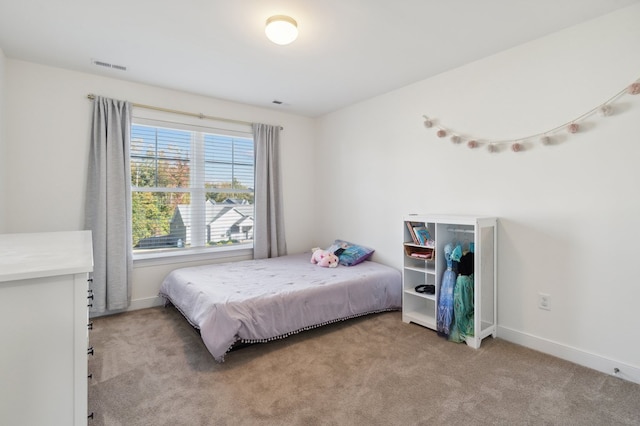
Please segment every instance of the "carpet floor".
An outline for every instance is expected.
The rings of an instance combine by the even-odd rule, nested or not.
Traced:
[[[227,354],[224,364],[215,362],[197,333],[174,307],[160,307],[95,318],[90,340],[96,352],[89,360],[89,411],[95,413],[91,425],[504,425],[640,425],[640,385],[626,381],[498,339],[486,338],[478,350],[440,338],[435,332],[417,325],[403,323],[399,312],[381,313],[337,323],[291,336],[286,339],[253,345]]]

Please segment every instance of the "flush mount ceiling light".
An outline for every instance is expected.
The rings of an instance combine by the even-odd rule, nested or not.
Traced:
[[[267,19],[266,23],[265,32],[268,39],[279,45],[286,45],[294,41],[298,35],[297,23],[293,18],[283,15],[275,15]]]

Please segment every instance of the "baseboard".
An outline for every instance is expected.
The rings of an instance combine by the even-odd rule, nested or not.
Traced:
[[[497,326],[497,336],[501,339],[566,360],[585,367],[589,368],[629,381],[640,384],[640,368],[621,362],[588,352],[564,344],[501,326]]]
[[[131,300],[130,305],[125,311],[131,311],[159,306],[163,306],[165,301],[163,297],[157,296],[153,297],[141,299]]]
[[[161,296],[154,297],[141,299],[131,300],[129,307],[125,309],[108,311],[100,313],[90,313],[90,318],[95,318],[103,316],[107,316],[121,313],[125,312],[138,310],[142,309],[155,307],[164,305],[164,300]]]

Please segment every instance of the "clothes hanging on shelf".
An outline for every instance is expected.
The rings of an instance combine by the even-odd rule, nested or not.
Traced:
[[[459,258],[457,250],[459,246],[454,247],[450,242],[444,249],[444,254],[447,266],[442,278],[437,309],[437,319],[436,323],[438,335],[449,336],[450,332],[450,328],[453,318],[453,295],[457,274],[456,267],[458,263],[454,261],[453,257]]]
[[[451,258],[453,262],[459,263],[463,255],[463,253],[461,244],[457,243],[453,249],[451,253]]]
[[[451,329],[448,339],[455,342],[464,342],[466,338],[474,336],[474,257],[473,246],[470,244],[470,250],[461,257],[458,267],[458,275],[456,281],[453,294],[454,317],[452,322]]]

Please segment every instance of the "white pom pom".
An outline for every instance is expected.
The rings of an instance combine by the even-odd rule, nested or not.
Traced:
[[[612,115],[613,111],[613,109],[611,105],[606,104],[600,107],[600,114],[605,117],[608,116]]]

